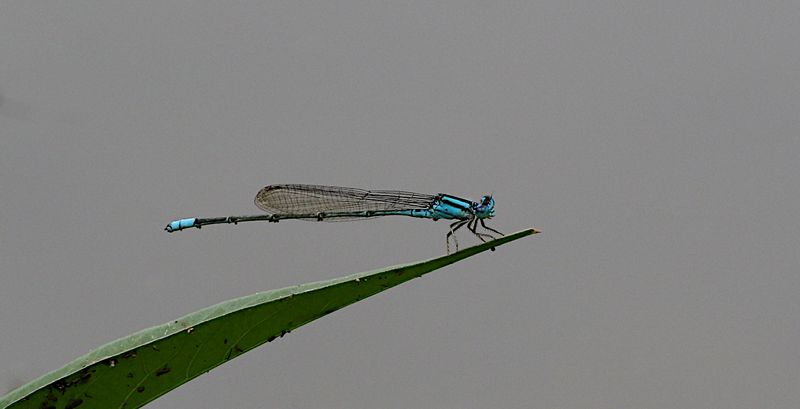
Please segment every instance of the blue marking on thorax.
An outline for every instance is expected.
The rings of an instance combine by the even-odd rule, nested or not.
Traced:
[[[469,219],[472,214],[469,210],[464,210],[463,208],[454,206],[449,204],[438,203],[432,206],[433,218],[442,219],[457,219],[462,220]]]
[[[447,205],[464,210],[464,211],[468,211],[478,204],[469,200],[446,194],[440,194],[438,202],[443,205]]]
[[[468,200],[445,194],[441,194],[440,198],[432,205],[433,217],[443,219],[454,219],[465,220],[474,217],[473,207],[476,204]]]

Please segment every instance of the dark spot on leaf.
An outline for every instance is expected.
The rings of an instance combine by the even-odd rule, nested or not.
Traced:
[[[145,390],[144,386],[140,386],[135,390],[140,393],[144,391]]]
[[[267,341],[268,342],[270,342],[276,339],[278,337],[276,336],[272,336],[268,338]]]
[[[109,366],[112,367],[116,366],[117,362],[118,363],[117,359],[113,358],[110,358],[106,360],[105,359],[104,363]]]
[[[225,344],[229,343],[228,342],[228,340],[226,337],[223,342]]]
[[[134,376],[135,375],[131,372],[130,371],[127,375],[128,378],[133,378]]]
[[[51,407],[51,402],[54,403],[59,399],[51,392],[53,391],[49,391],[47,395],[45,397],[46,401],[42,403],[42,407]]]
[[[68,402],[68,403],[65,407],[65,409],[73,409],[79,406],[83,403],[83,400],[81,399],[75,399]]]
[[[170,372],[171,370],[169,367],[165,366],[156,371],[155,374],[157,376],[161,376]]]
[[[57,380],[53,385],[57,390],[63,394],[64,394],[66,388],[66,384],[65,383],[63,380]]]
[[[129,351],[122,355],[122,358],[127,359],[134,358],[137,356],[137,352],[134,348],[134,350]]]

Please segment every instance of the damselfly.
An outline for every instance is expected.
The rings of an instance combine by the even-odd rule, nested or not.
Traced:
[[[354,188],[314,185],[290,184],[269,185],[260,190],[255,198],[255,204],[266,214],[209,218],[189,218],[172,221],[164,228],[169,233],[193,227],[200,228],[205,225],[257,221],[277,222],[288,219],[319,221],[333,221],[356,220],[383,216],[398,215],[437,220],[456,220],[450,224],[446,239],[447,252],[450,253],[450,240],[452,236],[457,252],[459,244],[454,233],[464,225],[483,242],[495,238],[491,233],[477,231],[478,223],[486,230],[500,235],[504,234],[485,225],[485,220],[495,216],[495,201],[491,195],[484,196],[477,202],[447,194],[439,193],[434,195],[390,190],[366,190]]]

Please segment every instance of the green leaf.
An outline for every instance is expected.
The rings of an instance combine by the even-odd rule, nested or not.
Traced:
[[[259,293],[227,301],[201,310],[166,324],[143,330],[105,345],[55,371],[15,390],[0,399],[0,408],[81,408],[138,408],[186,382],[260,345],[273,340],[309,322],[360,300],[437,269],[528,235],[539,233],[533,229],[527,229],[490,242],[467,248],[453,254],[432,259],[334,279]]]

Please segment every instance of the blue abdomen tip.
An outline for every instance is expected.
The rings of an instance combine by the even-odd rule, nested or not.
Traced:
[[[196,218],[187,218],[173,221],[166,226],[165,231],[172,232],[182,230],[186,228],[194,227],[197,220]]]

